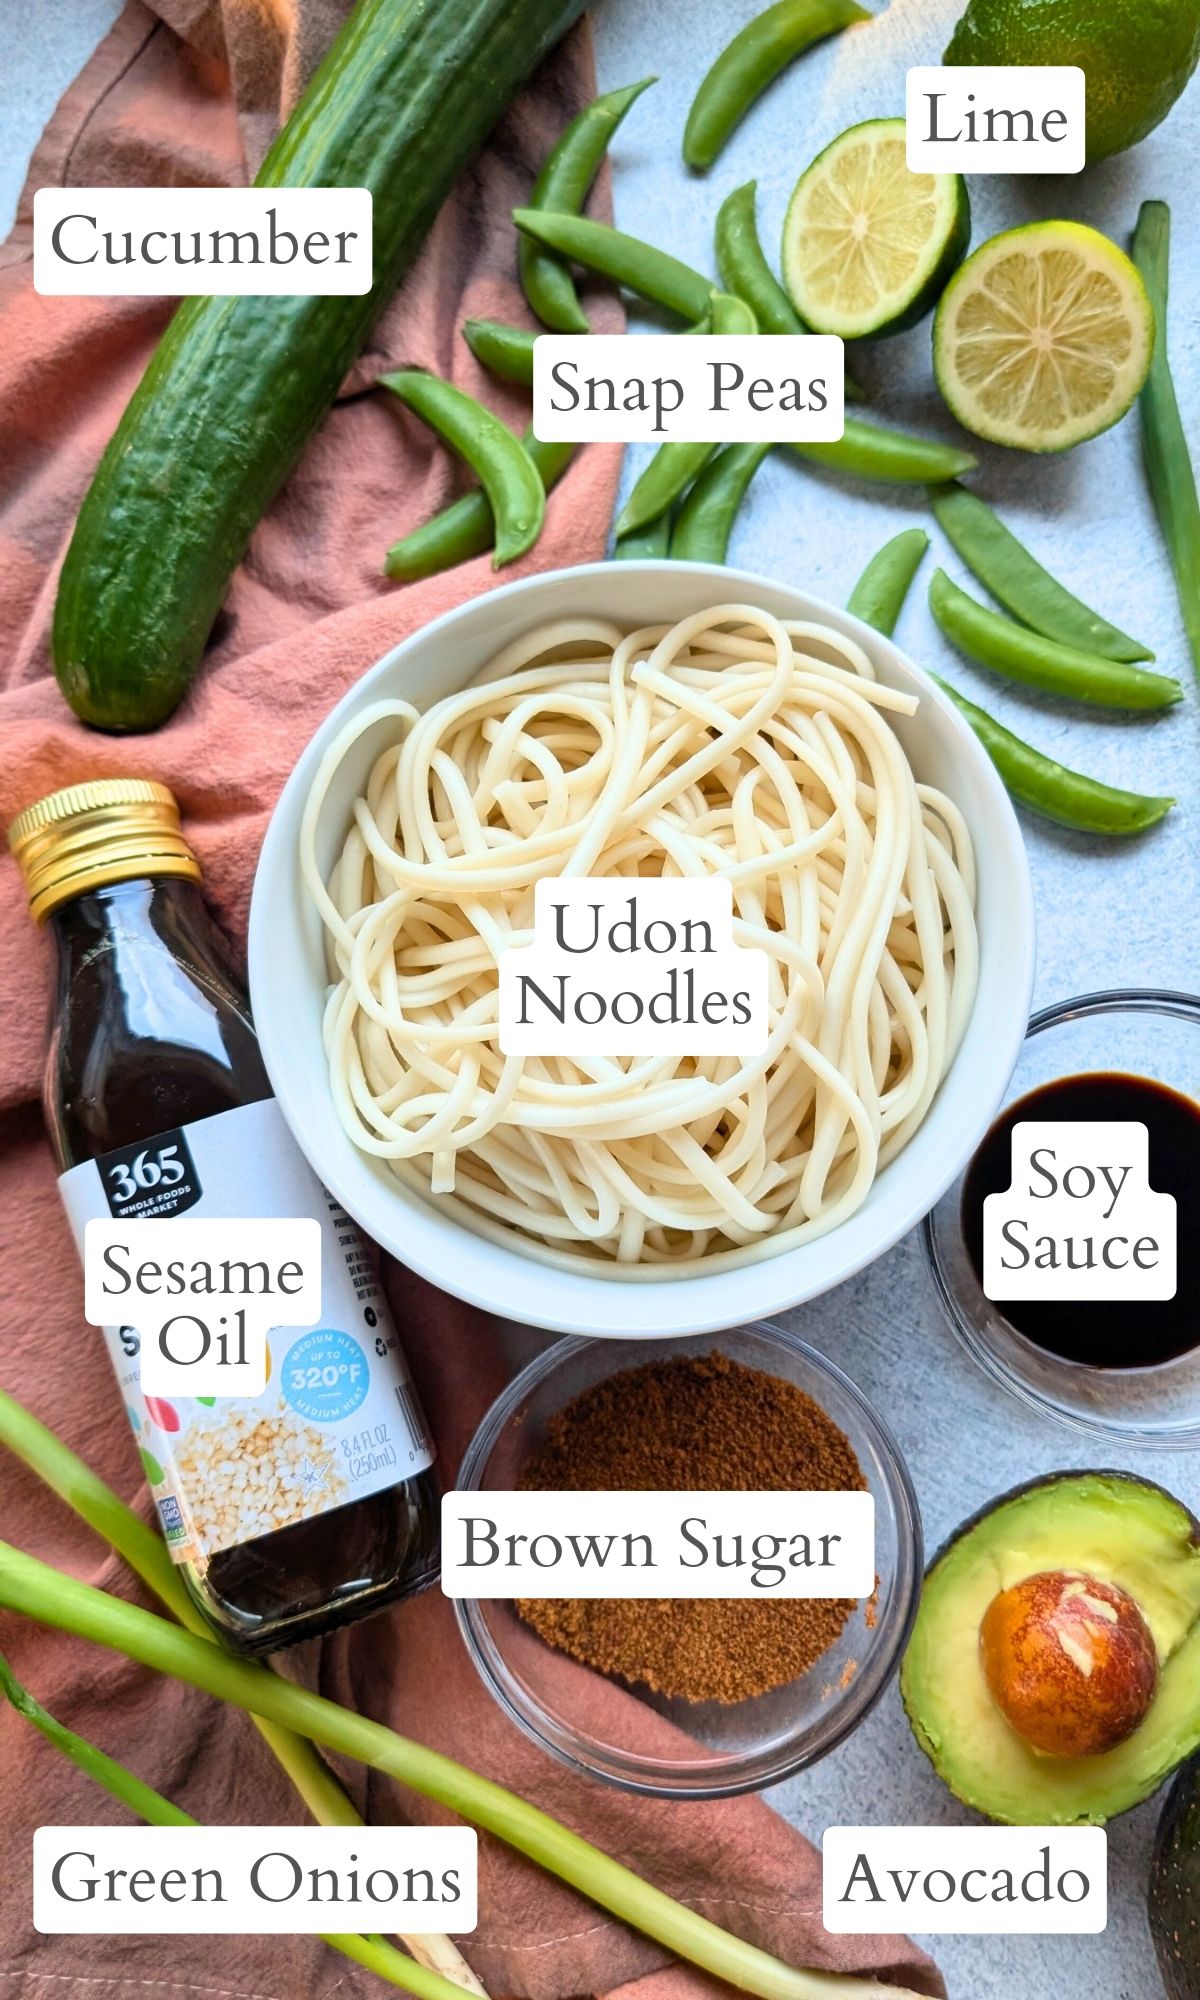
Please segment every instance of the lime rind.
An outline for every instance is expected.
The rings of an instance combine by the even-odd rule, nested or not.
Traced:
[[[840,134],[808,167],[794,188],[784,225],[782,259],[784,281],[799,314],[816,331],[836,334],[848,340],[889,335],[915,324],[931,310],[966,251],[970,228],[969,201],[961,175],[911,174],[905,160],[905,120],[896,118],[867,120]]]
[[[1088,165],[1137,144],[1161,123],[1183,92],[1200,59],[1200,11],[1193,0],[969,0],[941,59],[944,66],[1048,66],[1079,63],[1087,75],[1086,150]]]
[[[991,239],[974,252],[952,277],[939,302],[933,328],[933,371],[941,394],[957,420],[977,437],[1042,454],[1068,449],[1108,429],[1129,412],[1145,381],[1153,352],[1155,316],[1137,268],[1114,243],[1089,226],[1063,220],[1025,224]]]

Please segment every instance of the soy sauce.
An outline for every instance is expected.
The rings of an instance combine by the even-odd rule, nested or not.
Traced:
[[[1174,1299],[1142,1302],[994,1301],[1011,1326],[1031,1342],[1062,1359],[1100,1369],[1143,1368],[1170,1361],[1200,1346],[1200,1263],[1186,1225],[1200,1186],[1200,1105],[1154,1080],[1117,1072],[1095,1072],[1064,1078],[1028,1094],[1008,1108],[991,1128],[968,1168],[962,1193],[962,1225],[967,1251],[981,1283],[983,1270],[983,1203],[988,1195],[1008,1190],[1011,1182],[1011,1136],[1017,1122],[1036,1119],[1142,1122],[1148,1130],[1150,1186],[1176,1198],[1179,1230],[1178,1284]]]

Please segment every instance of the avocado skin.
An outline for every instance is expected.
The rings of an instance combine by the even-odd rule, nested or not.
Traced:
[[[1077,1795],[1072,1812],[1060,1819],[1047,1794],[1029,1796],[1024,1811],[1000,1809],[990,1780],[963,1782],[967,1774],[959,1768],[953,1741],[926,1724],[924,1678],[928,1665],[918,1670],[915,1641],[911,1641],[899,1676],[902,1701],[915,1738],[945,1784],[962,1802],[991,1819],[1010,1824],[1071,1823],[1098,1824],[1140,1802],[1166,1780],[1200,1744],[1200,1723],[1185,1736],[1174,1759],[1146,1769],[1141,1779],[1128,1784],[1120,1796],[1089,1802]],[[1167,1488],[1129,1472],[1105,1468],[1069,1468],[1034,1477],[987,1501],[952,1531],[931,1559],[925,1571],[925,1589],[960,1543],[1013,1503],[1035,1494],[1090,1481],[1129,1487],[1132,1492],[1165,1500],[1190,1527],[1190,1542],[1176,1545],[1200,1550],[1200,1520]],[[1196,1951],[1197,1974],[1169,2000],[1200,2000],[1200,1939]],[[1074,1567],[1069,1547],[1060,1556],[1048,1556],[1043,1567]],[[1198,1605],[1187,1643],[1194,1648],[1200,1629],[1200,1609]],[[1200,1888],[1200,1817],[1198,1813],[1196,1884]],[[924,1597],[916,1621],[918,1639]],[[1090,1760],[1077,1760],[1078,1768]]]
[[[1169,1792],[1158,1825],[1147,1896],[1148,1919],[1167,2000],[1200,2000],[1200,1757],[1193,1757],[1181,1770]]]

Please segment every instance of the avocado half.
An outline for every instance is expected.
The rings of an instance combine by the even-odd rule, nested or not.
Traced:
[[[928,1566],[914,1631],[901,1671],[901,1692],[914,1734],[944,1782],[960,1800],[998,1822],[1020,1825],[1102,1823],[1147,1798],[1200,1744],[1200,1524],[1179,1501],[1158,1486],[1119,1472],[1055,1473],[1009,1492],[963,1525]],[[1015,1733],[989,1693],[980,1659],[979,1626],[993,1597],[1028,1576],[1047,1570],[1078,1571],[1123,1588],[1139,1606],[1155,1641],[1159,1662],[1158,1688],[1146,1719],[1122,1745],[1100,1755],[1064,1759],[1038,1753]]]

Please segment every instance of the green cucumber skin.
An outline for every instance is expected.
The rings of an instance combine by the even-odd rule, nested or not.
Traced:
[[[263,163],[256,186],[367,186],[374,196],[374,286],[360,297],[214,297],[186,300],[175,314],[108,446],[84,501],[61,574],[52,629],[55,669],[62,692],[80,720],[109,731],[152,730],[171,714],[189,687],[233,573],[256,525],[322,420],[375,320],[413,259],[450,188],[529,73],[584,9],[579,0],[423,0],[360,0]]]

